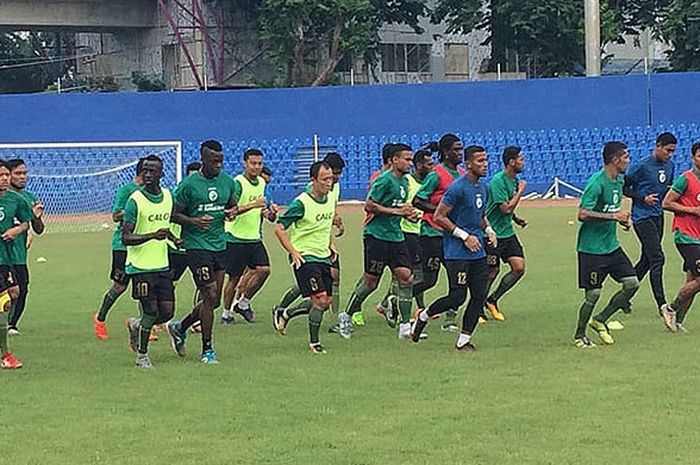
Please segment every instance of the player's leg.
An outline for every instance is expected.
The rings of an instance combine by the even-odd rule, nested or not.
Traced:
[[[683,259],[683,268],[686,273],[686,280],[671,304],[662,306],[662,314],[666,328],[673,332],[678,332],[678,321],[679,313],[681,316],[680,323],[683,331],[683,323],[688,310],[695,296],[699,292],[700,282],[700,246],[693,244],[675,244],[678,250]]]
[[[235,291],[240,279],[248,265],[249,253],[247,247],[243,244],[228,242],[225,253],[226,259],[226,275],[227,277],[225,286],[223,290],[223,308],[221,316],[221,324],[226,325],[234,324],[234,303]]]
[[[277,312],[281,312],[287,309],[301,296],[301,292],[299,288],[298,284],[295,283],[287,289],[284,293],[279,303],[273,307],[273,315]]]
[[[641,254],[639,260],[634,266],[636,275],[639,281],[642,281],[650,269],[650,260],[648,254],[648,243],[650,237],[653,233],[654,225],[650,217],[633,224],[633,228],[641,246]]]
[[[442,246],[440,238],[436,237],[421,236],[419,239],[422,257],[422,280],[414,286],[414,298],[418,307],[417,312],[422,311],[425,307],[424,295],[426,291],[430,290],[437,284],[439,273],[442,254],[441,250]]]
[[[0,368],[5,369],[16,369],[22,367],[22,362],[15,358],[9,348],[7,334],[8,329],[7,325],[12,307],[13,299],[17,299],[19,295],[19,288],[14,284],[14,280],[10,266],[0,266]]]
[[[404,243],[396,244],[388,262],[392,272],[392,276],[397,283],[396,290],[396,297],[394,304],[397,308],[399,316],[399,329],[398,336],[401,340],[410,338],[411,327],[410,322],[412,315],[413,289],[413,275],[412,268],[415,256],[411,254],[408,242],[404,241]]]
[[[488,273],[488,266],[485,258],[482,259],[469,261],[467,271],[468,288],[470,293],[469,302],[464,312],[462,319],[462,328],[455,344],[455,349],[459,351],[474,351],[475,347],[471,341],[472,337],[477,326],[479,317],[483,309],[487,299]]]
[[[447,270],[449,290],[447,295],[435,301],[425,310],[418,313],[414,321],[411,331],[411,337],[414,342],[418,342],[422,333],[430,318],[437,316],[453,309],[457,309],[466,301],[467,295],[467,262],[463,260],[445,260],[444,264]]]
[[[616,281],[622,285],[621,289],[613,295],[609,302],[603,310],[591,320],[591,325],[598,333],[604,343],[611,344],[614,342],[607,327],[607,322],[618,310],[622,310],[626,313],[631,313],[631,299],[636,293],[639,287],[639,283],[634,268],[626,255],[620,247],[619,249],[607,256],[608,263],[606,267],[609,273]]]
[[[325,349],[320,342],[320,327],[322,323],[323,313],[330,307],[332,300],[331,290],[332,286],[331,268],[329,264],[323,263],[315,263],[311,262],[303,264],[298,270],[295,270],[295,277],[304,296],[310,301],[311,305],[308,315],[309,341],[309,347],[312,353],[317,354],[322,354],[326,353]]]
[[[13,276],[19,289],[19,294],[17,299],[13,306],[9,316],[8,331],[8,335],[19,335],[18,325],[19,321],[25,310],[28,293],[29,279],[29,272],[28,267],[25,263],[24,265],[17,265],[13,266]]]
[[[687,333],[687,330],[684,325],[687,314],[698,292],[700,292],[700,276],[696,277],[692,272],[686,272],[686,280],[678,295],[674,301],[670,306],[672,311],[676,312],[676,326],[677,332],[683,333]]]
[[[602,285],[607,275],[605,269],[602,265],[605,256],[593,255],[579,252],[577,257],[578,265],[578,278],[579,288],[584,291],[584,300],[579,308],[578,315],[578,320],[574,340],[576,347],[583,348],[595,347],[595,345],[587,336],[586,331],[596,304],[600,297]]]
[[[312,353],[317,354],[324,354],[327,352],[320,342],[320,327],[322,323],[324,312],[330,307],[333,297],[324,292],[313,294],[310,298],[312,305],[308,316],[309,334],[309,347]]]
[[[270,263],[268,254],[262,242],[258,242],[250,245],[250,253],[248,261],[248,268],[250,272],[249,278],[242,290],[238,303],[235,305],[234,310],[242,316],[249,323],[255,323],[255,317],[251,303],[252,300],[262,287],[270,275]]]
[[[119,298],[127,288],[129,281],[129,277],[126,273],[125,269],[126,263],[126,251],[112,251],[112,264],[110,276],[112,280],[112,285],[103,298],[101,306],[93,319],[95,335],[99,340],[108,340],[108,335],[106,321],[108,313]]]
[[[336,254],[331,264],[332,291],[332,301],[330,307],[331,313],[338,313],[340,310],[340,261],[339,255]]]
[[[661,306],[667,303],[665,293],[663,282],[663,270],[665,263],[665,256],[662,244],[664,225],[663,216],[653,217],[651,232],[646,246],[650,269],[649,274],[653,296],[659,310]]]
[[[505,317],[498,307],[498,300],[518,283],[525,273],[525,260],[522,247],[516,235],[509,238],[505,239],[503,244],[499,244],[501,258],[502,257],[508,264],[511,270],[502,277],[496,290],[487,296],[486,306],[494,319],[500,321],[505,320]]]

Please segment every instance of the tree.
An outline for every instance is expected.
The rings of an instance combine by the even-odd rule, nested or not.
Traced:
[[[700,0],[673,0],[663,14],[661,23],[658,28],[659,36],[673,47],[668,54],[672,69],[678,71],[700,70]]]
[[[50,83],[54,82],[63,71],[63,63],[58,62],[58,64],[44,62],[48,57],[46,51],[54,46],[54,38],[51,34],[28,32],[0,33],[0,93],[26,93],[43,91]]]
[[[268,56],[275,64],[286,86],[321,85],[328,83],[340,61],[347,56],[361,57],[367,64],[374,65],[378,61],[379,29],[385,24],[398,24],[407,25],[417,32],[423,32],[418,24],[420,17],[427,13],[425,0],[263,0],[260,11],[261,40],[268,50]]]

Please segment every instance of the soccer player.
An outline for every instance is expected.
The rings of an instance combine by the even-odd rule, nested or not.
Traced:
[[[333,222],[335,215],[335,202],[329,195],[333,182],[333,175],[331,167],[322,161],[313,163],[310,168],[311,188],[295,198],[287,210],[280,218],[275,228],[275,234],[283,247],[289,254],[297,283],[303,296],[308,298],[309,306],[308,316],[309,334],[309,348],[313,354],[323,354],[327,352],[319,341],[319,332],[324,312],[330,307],[332,300],[332,287],[331,264],[334,252],[331,246]]]
[[[178,355],[184,357],[187,329],[201,319],[202,341],[202,351],[200,359],[202,363],[218,363],[212,343],[212,329],[215,309],[220,305],[226,262],[226,238],[224,228],[224,221],[233,219],[236,215],[235,190],[233,179],[222,171],[224,155],[222,146],[218,141],[209,140],[202,143],[200,153],[202,166],[200,171],[189,176],[181,183],[175,201],[173,220],[182,225],[182,237],[187,254],[188,264],[201,298],[195,305],[191,313],[181,321],[173,320],[167,326],[173,348]]]
[[[10,168],[7,162],[0,160],[0,213],[0,237],[1,241],[0,246],[0,369],[14,369],[21,368],[22,364],[9,350],[7,337],[8,327],[8,319],[13,303],[17,301],[20,291],[14,280],[12,265],[12,243],[20,238],[29,228],[29,223],[33,218],[32,211],[28,203],[22,196],[10,189]]]
[[[526,189],[526,181],[516,178],[524,169],[525,164],[524,157],[520,147],[514,146],[504,148],[503,159],[504,169],[495,175],[489,183],[489,199],[486,210],[486,214],[490,224],[495,231],[498,242],[497,248],[487,247],[487,263],[489,267],[489,288],[498,275],[500,265],[499,260],[509,265],[511,271],[504,275],[495,291],[487,297],[486,306],[493,319],[499,321],[504,321],[505,317],[498,307],[498,300],[517,284],[524,274],[525,270],[525,261],[523,249],[513,229],[513,223],[524,228],[528,223],[514,213]]]
[[[404,217],[401,221],[401,226],[412,262],[412,268],[414,287],[414,298],[418,298],[415,294],[416,286],[423,280],[422,255],[419,237],[421,226],[420,222],[423,212],[417,209],[416,214],[418,221],[410,221]],[[411,204],[413,199],[419,190],[424,179],[434,169],[434,163],[431,151],[422,149],[415,152],[413,160],[414,170],[412,174],[407,175],[408,183],[408,195],[407,202]],[[384,299],[377,307],[377,311],[387,319],[387,323],[391,328],[395,328],[398,315],[398,310],[395,297],[397,290],[398,283],[393,279],[391,285]],[[421,299],[419,305],[424,304]]]
[[[182,241],[174,236],[170,229],[170,221],[173,208],[173,201],[170,191],[160,186],[163,164],[162,160],[156,155],[150,155],[144,158],[142,171],[143,189],[135,191],[127,200],[124,211],[122,234],[122,242],[127,248],[126,271],[132,282],[132,297],[139,302],[141,318],[128,318],[129,346],[136,354],[136,367],[147,369],[154,367],[148,355],[149,338],[153,326],[169,321],[174,316],[174,287],[169,262],[168,241],[172,241],[178,247]]]
[[[641,256],[635,267],[637,279],[641,282],[648,272],[652,291],[659,313],[666,300],[663,283],[663,268],[665,260],[662,244],[664,229],[664,214],[661,203],[673,182],[675,170],[674,164],[671,158],[676,148],[677,140],[673,134],[666,132],[659,135],[656,140],[656,145],[651,155],[642,160],[631,168],[625,177],[624,194],[632,198],[632,219],[634,231],[639,239],[642,251]]]
[[[413,287],[411,266],[412,262],[400,224],[403,217],[417,222],[416,210],[410,203],[406,203],[408,192],[408,181],[405,176],[410,173],[413,155],[411,148],[404,144],[394,144],[392,148],[391,169],[386,171],[372,183],[365,205],[367,215],[364,228],[364,275],[356,286],[345,311],[338,315],[339,333],[345,339],[351,339],[350,320],[353,315],[361,310],[362,303],[377,287],[385,267],[389,267],[398,282],[397,296],[401,318],[398,335],[401,340],[410,337],[410,322]]]
[[[427,175],[413,201],[413,205],[424,212],[421,223],[420,240],[423,264],[423,281],[417,285],[414,291],[419,312],[424,309],[424,293],[433,288],[437,283],[441,262],[445,267],[443,259],[443,234],[441,226],[434,220],[434,213],[448,187],[462,175],[459,166],[463,160],[464,145],[458,137],[452,134],[444,134],[437,143],[432,143],[430,149],[438,151],[440,163]],[[456,323],[457,309],[451,309],[446,312],[444,324],[440,327],[445,331],[454,332],[460,330]]]
[[[176,246],[174,241],[168,241],[169,262],[172,279],[175,285],[177,284],[185,272],[188,266],[186,252],[184,248]],[[201,169],[201,163],[197,162],[192,162],[186,166],[186,178],[195,173]],[[170,229],[174,237],[179,239],[181,236],[181,225],[176,223],[171,222]],[[182,185],[182,181],[171,193],[172,197],[176,199],[180,186]]]
[[[126,249],[121,240],[122,233],[124,209],[127,200],[134,192],[140,189],[143,184],[141,174],[143,161],[139,160],[136,166],[136,174],[134,180],[120,187],[115,194],[112,210],[112,219],[117,225],[112,238],[112,260],[110,277],[112,281],[112,285],[104,297],[100,308],[93,318],[95,336],[100,340],[107,340],[109,336],[107,330],[106,319],[109,311],[127,288],[129,281],[129,276],[125,273],[126,259]]]
[[[700,290],[700,141],[691,146],[692,168],[684,173],[675,181],[663,200],[663,208],[674,213],[673,225],[674,241],[677,249],[683,259],[683,270],[686,274],[686,280],[671,305],[666,304],[662,305],[662,316],[669,331],[687,333],[684,323],[685,318],[695,297]]]
[[[488,188],[479,181],[488,173],[488,158],[484,148],[477,146],[471,146],[466,149],[466,174],[453,183],[446,191],[434,213],[434,222],[443,229],[444,264],[447,270],[449,285],[448,295],[436,301],[426,310],[420,311],[414,321],[411,333],[412,340],[417,343],[430,318],[452,309],[457,309],[467,300],[467,289],[470,295],[469,303],[463,314],[461,331],[455,343],[455,350],[462,352],[473,352],[476,348],[471,340],[487,296],[488,267],[486,262],[485,241],[492,247],[497,247],[497,238],[489,223],[485,213],[488,200]]]
[[[368,183],[368,188],[371,187],[372,183],[382,174],[387,170],[391,169],[391,155],[393,152],[393,143],[386,143],[382,148],[382,164],[381,168],[372,172],[369,178]]]
[[[629,164],[629,154],[625,143],[613,141],[605,144],[603,151],[604,168],[593,174],[587,183],[581,198],[578,213],[579,226],[577,242],[579,288],[584,289],[585,298],[579,310],[578,323],[574,339],[577,348],[587,348],[596,346],[586,335],[586,327],[590,326],[597,333],[604,344],[614,344],[607,323],[612,315],[621,309],[626,312],[631,312],[631,299],[637,291],[639,286],[635,271],[629,259],[621,247],[617,237],[617,224],[628,230],[631,226],[630,213],[621,210],[624,180],[622,176]],[[606,307],[597,315],[590,319],[600,295],[602,286],[608,274],[623,287],[613,296]]]
[[[31,246],[32,235],[29,230],[12,242],[13,277],[19,288],[19,295],[13,307],[12,312],[9,317],[8,335],[19,335],[18,323],[25,309],[28,292],[29,278],[29,272],[27,262],[27,249]],[[31,229],[37,235],[42,235],[45,226],[43,221],[44,205],[34,194],[26,189],[28,171],[25,162],[19,158],[7,161],[10,168],[10,189],[19,194],[29,205],[32,211],[33,218],[31,222]]]
[[[262,228],[263,211],[266,206],[265,190],[267,182],[260,176],[263,165],[263,153],[257,149],[249,149],[244,152],[243,159],[244,172],[234,177],[234,198],[238,206],[237,216],[231,221],[225,223],[227,245],[226,250],[228,267],[226,271],[228,281],[224,289],[224,308],[220,322],[225,325],[234,323],[234,314],[238,313],[249,323],[255,323],[255,317],[250,305],[250,301],[263,285],[270,275],[270,264],[268,254],[262,240]],[[234,306],[235,288],[247,267],[253,274],[248,283],[247,293]],[[276,215],[270,212],[266,218],[270,221],[275,221]]]

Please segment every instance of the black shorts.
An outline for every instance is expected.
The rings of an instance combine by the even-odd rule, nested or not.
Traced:
[[[0,293],[7,291],[8,289],[17,285],[14,276],[13,268],[8,265],[0,265]],[[0,308],[0,312],[4,310]]]
[[[307,297],[324,292],[330,297],[332,294],[332,286],[331,267],[329,264],[316,262],[304,262],[298,269],[294,269],[294,274],[302,296]]]
[[[445,260],[445,266],[447,270],[449,287],[450,289],[457,288],[464,288],[470,285],[475,286],[481,279],[481,283],[485,285],[488,278],[488,266],[485,258],[473,260]]]
[[[588,290],[593,289],[600,289],[608,275],[619,282],[622,278],[636,276],[636,272],[629,259],[622,249],[623,248],[619,248],[614,251],[605,255],[598,255],[578,252],[578,270],[579,288]]]
[[[411,269],[412,260],[405,242],[391,242],[380,240],[370,236],[365,236],[363,241],[364,243],[364,269],[365,273],[375,276],[381,276],[385,267],[392,269],[402,267]]]
[[[142,273],[131,275],[132,287],[132,297],[137,300],[153,300],[174,302],[174,289],[173,282],[170,271],[162,271],[164,272]]]
[[[29,274],[29,270],[27,264],[23,264],[19,265],[12,265],[14,282],[21,287],[27,287],[30,281]]]
[[[168,254],[169,258],[169,262],[171,278],[175,282],[179,281],[185,272],[188,266],[188,262],[186,253],[179,253],[169,250]]]
[[[700,277],[700,245],[692,244],[681,244],[675,243],[676,247],[683,259],[683,271],[691,273],[693,277]]]
[[[188,264],[194,280],[196,287],[199,288],[214,281],[216,273],[226,269],[226,251],[214,251],[199,249],[190,249],[186,253]]]
[[[420,242],[419,236],[416,234],[408,233],[404,233],[406,246],[407,246],[409,255],[412,260],[412,269],[420,269],[422,265],[422,258]]]
[[[113,282],[126,286],[129,282],[130,276],[125,272],[127,252],[119,250],[112,250],[112,258],[110,278]]]
[[[438,272],[441,264],[444,260],[443,241],[442,236],[420,236],[420,241],[422,260],[422,265],[424,273],[434,272]]]
[[[516,235],[506,238],[498,239],[496,248],[486,245],[487,263],[490,266],[499,266],[499,259],[504,263],[508,263],[508,260],[513,257],[517,257],[524,258],[524,252],[521,244]]]
[[[226,259],[227,262],[226,273],[231,276],[241,277],[246,268],[268,267],[270,264],[268,254],[262,242],[245,243],[231,242],[227,242]]]

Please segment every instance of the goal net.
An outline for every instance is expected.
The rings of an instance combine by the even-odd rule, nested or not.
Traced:
[[[158,155],[164,162],[162,183],[164,187],[173,188],[180,180],[182,169],[182,150],[180,141],[157,141],[157,142],[21,144],[0,144],[0,158],[7,160],[17,158],[24,159],[29,172],[27,189],[36,195],[45,206],[46,232],[90,232],[114,228],[115,224],[111,218],[112,203],[115,192],[122,185],[133,180],[139,158],[152,154]]]

